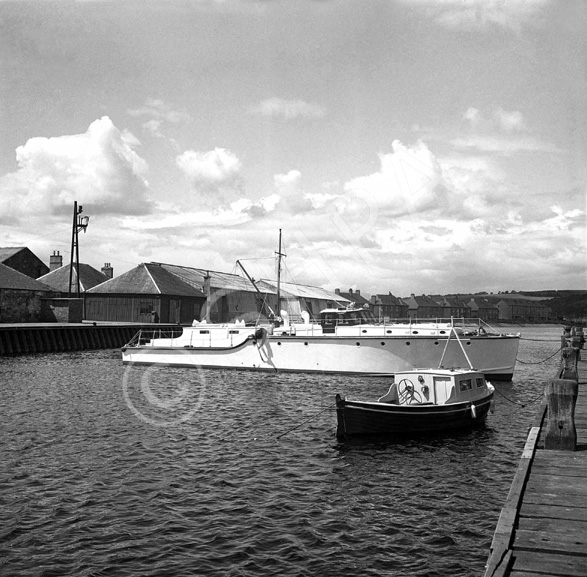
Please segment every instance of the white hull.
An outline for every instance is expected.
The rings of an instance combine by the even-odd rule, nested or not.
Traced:
[[[244,339],[224,346],[192,346],[185,338],[167,339],[169,345],[165,346],[165,339],[155,339],[146,344],[123,347],[123,362],[133,364],[161,364],[174,366],[254,370],[374,375],[388,375],[418,367],[438,367],[441,360],[444,367],[467,367],[471,365],[494,379],[510,380],[513,374],[519,342],[519,336],[488,336],[460,337],[460,343],[453,337],[447,341],[447,337],[414,335],[408,336],[351,336],[265,335],[257,340],[251,333]]]

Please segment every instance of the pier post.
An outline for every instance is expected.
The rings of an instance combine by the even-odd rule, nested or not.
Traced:
[[[545,396],[548,409],[544,440],[546,450],[555,450],[576,451],[577,435],[574,418],[575,409],[578,393],[578,384],[576,380],[566,379],[554,379],[546,386]]]
[[[580,336],[573,331],[573,337],[569,328],[565,326],[565,335],[563,335],[563,344],[567,345],[562,350],[560,367],[558,377],[549,382],[545,390],[545,399],[548,410],[544,437],[545,449],[550,450],[556,450],[575,451],[577,444],[577,435],[574,416],[578,393],[578,370],[577,365],[582,344]]]

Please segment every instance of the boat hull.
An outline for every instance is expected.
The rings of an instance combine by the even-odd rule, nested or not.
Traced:
[[[441,405],[426,404],[416,405],[398,405],[375,402],[354,401],[343,399],[338,394],[336,398],[337,410],[337,437],[342,438],[365,435],[411,435],[483,426],[485,422],[493,397],[493,391],[486,396],[477,400]]]
[[[493,380],[512,380],[519,342],[519,336],[473,337],[461,339],[462,347],[456,340],[431,336],[389,337],[381,336],[374,337],[306,336],[280,335],[266,337],[260,340],[249,338],[232,346],[171,346],[144,344],[123,346],[122,353],[123,363],[144,365],[161,364],[174,366],[249,370],[369,375],[390,375],[405,370],[426,366],[439,366],[440,361],[446,367],[466,367],[473,366],[487,375]]]

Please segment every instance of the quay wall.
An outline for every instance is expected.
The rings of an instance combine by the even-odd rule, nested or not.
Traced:
[[[80,324],[63,324],[29,325],[25,324],[5,326],[0,325],[0,356],[12,356],[24,354],[119,348],[128,343],[140,329],[165,329],[174,328],[178,330],[178,326],[123,324]]]

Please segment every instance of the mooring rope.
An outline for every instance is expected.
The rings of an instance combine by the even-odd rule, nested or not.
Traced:
[[[276,437],[276,439],[278,439],[294,430],[295,430],[308,422],[316,417],[329,410],[332,410],[336,405],[336,403],[335,403],[328,406],[319,412],[313,415],[307,419],[303,421],[294,427],[293,427],[281,434]]]
[[[503,397],[504,399],[513,404],[517,404],[523,408],[527,405],[532,405],[544,395],[544,391],[539,394],[534,398],[528,402],[524,403],[512,399],[507,396],[496,388],[495,387],[495,391]]]
[[[558,350],[548,357],[540,361],[534,362],[529,362],[523,361],[517,358],[516,360],[522,364],[530,365],[537,364],[541,364],[546,362],[551,359],[561,351],[563,347],[561,346]]]

